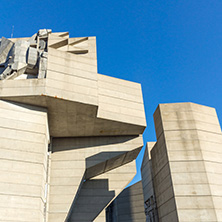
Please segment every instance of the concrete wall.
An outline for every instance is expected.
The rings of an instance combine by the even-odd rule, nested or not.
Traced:
[[[109,206],[106,210],[106,222],[145,222],[146,220],[144,210],[144,205],[143,192],[142,185],[141,181],[123,190],[119,195]]]
[[[156,142],[149,142],[146,144],[146,148],[145,150],[143,159],[141,167],[141,173],[143,190],[144,200],[144,205],[146,217],[146,222],[157,222],[158,220],[158,216],[156,202],[155,192],[153,182],[153,175],[152,162],[150,154],[151,149],[154,147],[155,143]]]
[[[222,134],[215,110],[212,108],[191,103],[180,103],[176,104],[160,104],[154,115],[155,125],[157,137],[157,143],[151,151],[152,162],[154,178],[154,184],[159,217],[160,221],[222,221],[222,197],[221,193],[222,187]]]
[[[89,198],[85,197],[85,206],[82,207],[82,211],[78,211],[78,215],[76,215],[76,209],[81,202],[82,196],[85,196],[85,192],[83,192],[88,186],[91,191],[95,187],[93,182],[89,181],[83,185],[82,183],[85,179],[93,177],[93,180],[99,180],[102,182],[97,186],[106,186],[114,192],[114,196],[101,206],[100,207],[92,219],[94,219],[103,209],[130,181],[136,173],[134,163],[133,166],[127,167],[129,162],[133,161],[138,154],[143,143],[142,137],[132,136],[122,136],[118,137],[93,137],[71,138],[54,138],[52,141],[52,153],[50,156],[49,196],[48,215],[49,221],[57,222],[64,221],[73,204],[74,199],[76,204],[73,209],[71,215],[71,221],[79,220],[88,214],[90,207],[88,204]],[[97,187],[99,195],[103,191],[98,188]],[[93,199],[97,205],[96,197]]]
[[[21,221],[34,222],[44,222],[45,187],[47,170],[47,159],[48,141],[49,137],[47,119],[47,111],[41,108],[20,104],[16,104],[0,100],[0,132],[0,157],[1,161],[0,178],[0,221],[13,221],[17,222]]]
[[[98,118],[113,120],[121,122],[124,122],[137,125],[142,126],[146,125],[146,121],[145,116],[143,101],[141,86],[140,84],[119,79],[99,74],[98,75],[98,88],[99,102],[98,115],[97,113]]]
[[[21,71],[28,73],[16,73],[18,78],[11,80],[5,79],[0,82],[0,114],[1,120],[0,125],[1,129],[0,143],[2,175],[0,179],[0,187],[2,191],[0,202],[0,220],[5,221],[51,221],[55,222],[70,221],[94,221],[98,222],[105,221],[105,208],[122,190],[136,174],[135,160],[143,145],[142,134],[146,125],[141,88],[140,84],[105,76],[97,73],[96,37],[69,38],[69,32],[53,33],[49,30],[42,30],[29,39],[33,47],[39,45],[41,40],[48,46],[41,53],[44,58],[38,67],[34,65]],[[47,156],[49,135],[48,129],[49,127],[51,141],[50,145],[51,153]],[[5,99],[12,102],[5,102],[1,99]],[[47,197],[45,201],[45,193],[47,193]]]
[[[89,180],[85,180],[76,199],[72,208],[70,217],[68,221],[73,222],[77,222],[81,221],[86,222],[90,221],[99,222],[106,222],[105,213],[105,209],[108,204],[120,193],[133,178],[136,173],[135,161],[124,165],[118,168],[112,170],[108,172],[95,177]]]
[[[85,57],[80,57],[70,53],[59,51],[50,47],[49,48],[48,57],[47,80],[46,84],[47,88],[46,93],[49,95],[56,95],[57,97],[77,102],[87,103],[93,105],[98,105],[98,97],[97,74],[97,67],[93,59],[83,58]]]
[[[142,134],[146,126],[145,114],[144,111],[141,84],[102,75],[97,73],[96,41],[95,37],[69,38],[69,32],[61,33],[50,33],[48,37],[47,62],[46,78],[42,79],[15,79],[12,81],[0,81],[0,98],[32,105],[44,107],[48,109],[50,133],[52,137],[70,137],[91,136],[136,135]]]

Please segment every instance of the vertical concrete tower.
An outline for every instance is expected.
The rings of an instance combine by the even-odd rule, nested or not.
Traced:
[[[153,196],[158,212],[158,221],[165,222],[183,222],[222,221],[222,135],[215,109],[208,107],[192,103],[178,103],[174,104],[160,104],[154,114],[154,118],[157,138],[157,142],[148,146],[149,152],[151,149],[151,165],[146,165],[148,170],[142,167],[143,184],[147,184],[146,179],[148,177],[149,185],[153,190],[148,192],[144,186],[145,201]],[[150,161],[146,153],[144,159],[145,162]],[[149,215],[147,215],[147,221],[151,221]]]
[[[140,84],[110,77],[97,73],[96,37],[69,38],[69,32],[53,33],[49,30],[44,29],[29,38],[6,39],[2,36],[0,48],[0,127],[1,131],[0,138],[0,221],[32,222],[95,221],[100,222],[105,221],[105,208],[123,189],[135,175],[136,170],[134,161],[143,145],[142,134],[146,125],[141,88]]]

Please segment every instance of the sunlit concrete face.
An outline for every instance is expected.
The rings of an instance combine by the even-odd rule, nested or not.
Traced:
[[[135,159],[143,145],[142,134],[146,125],[141,88],[140,84],[114,78],[97,73],[96,37],[69,38],[69,32],[55,33],[48,29],[41,30],[29,38],[6,39],[2,37],[0,48],[0,103],[1,117],[0,126],[1,130],[0,145],[1,158],[0,162],[1,172],[0,185],[1,189],[0,208],[0,221],[58,222],[67,221],[105,221],[105,208],[123,189],[132,179],[136,174]]]
[[[206,221],[222,221],[222,164],[222,135],[215,109],[213,108],[192,103],[177,103],[175,104],[160,104],[154,114],[154,118],[157,138],[157,142],[152,144],[148,144],[144,159],[144,163],[151,163],[142,165],[142,175],[144,187],[144,200],[149,201],[154,196],[153,212],[157,208],[159,221],[191,221],[195,222]],[[151,215],[147,214],[147,221],[150,221]],[[151,160],[148,154],[151,153]],[[151,188],[147,190],[147,185]],[[150,208],[150,205],[145,208]]]
[[[69,32],[55,33],[48,29],[44,29],[28,38],[7,39],[2,37],[0,47],[0,151],[1,155],[0,162],[0,221],[53,222],[69,221],[102,222],[106,221],[106,209],[136,174],[135,160],[143,145],[142,134],[146,125],[142,93],[140,84],[111,77],[97,73],[96,37],[69,38]],[[141,170],[144,201],[144,215],[141,214],[141,204],[139,208],[140,219],[151,221],[194,221],[222,221],[222,135],[215,109],[191,103],[179,103],[175,104],[160,104],[154,114],[157,141],[147,145]],[[135,215],[125,220],[137,221]],[[130,197],[133,205],[133,192]]]

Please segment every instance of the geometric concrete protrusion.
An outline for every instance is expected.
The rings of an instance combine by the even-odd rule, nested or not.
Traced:
[[[97,73],[96,37],[86,37],[70,38],[68,32],[53,33],[47,29],[43,29],[29,38],[17,38],[7,39],[2,37],[0,45],[0,148],[1,156],[0,165],[1,169],[0,184],[0,221],[52,222],[85,221],[104,222],[106,217],[106,208],[117,197],[136,174],[135,160],[143,145],[142,135],[146,127],[146,121],[141,86],[140,84],[111,77]],[[154,114],[157,142],[147,144],[141,171],[144,196],[145,211],[141,218],[146,217],[146,221],[178,222],[222,221],[222,135],[215,109],[192,103],[178,103],[174,104],[160,104]],[[133,218],[126,215],[128,222]]]
[[[136,173],[135,160],[143,145],[142,134],[146,127],[146,122],[141,88],[140,84],[107,76],[97,73],[96,37],[88,37],[69,38],[69,32],[52,33],[49,29],[43,29],[29,38],[23,38],[1,39],[0,52],[0,125],[1,129],[0,144],[1,157],[0,166],[2,172],[0,182],[1,189],[0,208],[0,221],[50,222],[79,221],[91,221],[100,222],[105,221],[105,209],[108,205],[124,188],[133,178]]]
[[[86,171],[85,175],[85,179],[89,179],[112,170],[128,163],[136,159],[142,147],[140,147],[130,151],[124,152],[125,151],[119,152],[107,152],[107,156],[102,159],[106,161],[104,161],[92,166],[87,168]],[[106,156],[106,152],[102,154],[104,155],[105,154]],[[118,153],[123,153],[121,154]]]
[[[121,155],[127,154],[128,150],[140,150],[142,146],[142,137],[134,136],[122,136],[116,137],[93,137],[71,138],[54,138],[52,141],[52,152],[50,156],[49,181],[49,191],[48,200],[49,204],[48,213],[49,221],[58,222],[66,219],[68,213],[75,217],[75,215],[72,210],[73,207],[74,212],[79,203],[79,199],[78,195],[84,195],[83,191],[81,191],[85,186],[90,187],[91,181],[100,180],[108,185],[109,189],[114,191],[112,198],[107,200],[107,204],[128,184],[135,174],[135,168],[134,163],[131,167],[123,168],[128,165],[129,161],[122,162],[120,164],[117,157]],[[104,167],[111,158],[113,164],[117,160],[116,164],[108,171],[104,172]],[[87,178],[87,169],[95,169],[95,174],[93,178]],[[129,160],[134,161],[138,153],[138,152]],[[104,209],[106,205],[104,205],[100,210],[98,213]],[[114,174],[111,172],[116,172],[113,177],[108,176]],[[123,185],[119,184],[122,180]],[[84,208],[89,208],[89,205]],[[115,185],[113,190],[111,188]],[[114,180],[114,185],[112,181],[112,180]],[[120,188],[119,192],[117,188]],[[127,156],[125,158],[127,161]]]
[[[74,205],[70,213],[70,216],[67,221],[74,222],[85,221],[106,222],[105,213],[105,209],[109,204],[124,188],[128,183],[132,180],[136,173],[135,167],[135,163],[131,162],[119,168],[117,168],[108,172],[86,181],[83,184],[74,203]]]
[[[72,53],[63,47],[67,46],[60,43],[61,38],[69,42],[69,36],[65,33],[48,33],[48,46],[45,52],[41,54],[41,60],[37,70],[45,75],[38,79],[34,69],[27,68],[28,72],[28,79],[22,79],[26,73],[15,79],[17,81],[0,81],[0,89],[1,91],[0,98],[27,104],[44,107],[49,110],[49,124],[51,136],[55,137],[90,136],[125,135],[135,135],[142,134],[146,126],[145,116],[141,88],[140,84],[103,75],[97,73],[96,41],[95,37],[77,38],[71,43],[74,47],[80,44],[88,50],[87,53],[78,52]],[[30,41],[29,37],[19,39],[11,39],[12,42],[21,41]],[[71,115],[65,115],[66,111]],[[47,64],[44,62],[47,57]]]
[[[42,29],[44,30],[39,30],[37,34],[33,35],[30,39],[22,39],[18,40],[13,43],[13,39],[9,40],[3,37],[2,37],[1,41],[0,50],[0,62],[1,66],[0,73],[0,80],[4,80],[20,78],[24,79],[31,78],[45,78],[47,67],[47,48],[48,36],[51,30]]]
[[[195,222],[204,221],[222,221],[222,142],[222,135],[215,109],[208,107],[192,103],[177,103],[175,104],[160,104],[154,114],[157,141],[151,152],[153,179],[159,218],[160,221],[191,221]]]
[[[2,37],[1,41],[0,50],[0,60],[1,68],[2,66],[7,60],[8,58],[9,60],[8,55],[9,53],[13,45],[13,44],[14,43],[9,40],[3,37]]]

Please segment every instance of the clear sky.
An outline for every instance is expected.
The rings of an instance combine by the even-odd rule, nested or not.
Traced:
[[[51,28],[54,32],[61,31],[69,31],[71,37],[97,36],[98,68],[99,73],[137,82],[142,84],[146,115],[148,126],[144,134],[144,143],[156,140],[152,115],[159,103],[184,102],[193,102],[214,107],[216,108],[220,122],[222,122],[222,0],[216,0],[111,0],[96,1],[88,0],[59,0],[13,0],[9,1],[1,0],[0,27],[0,36],[10,37],[14,25],[14,37],[25,37],[30,36],[42,28]],[[142,153],[137,160],[137,166],[139,171]],[[134,181],[140,178],[139,173]]]

